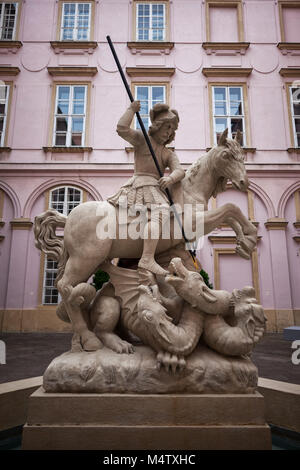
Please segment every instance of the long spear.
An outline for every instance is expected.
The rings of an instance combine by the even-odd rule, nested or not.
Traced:
[[[151,154],[159,175],[161,177],[165,176],[161,170],[156,156],[147,132],[144,125],[139,112],[136,112],[137,119]],[[113,44],[111,40],[110,36],[106,36],[109,45],[113,56],[119,71],[120,75],[130,100],[133,103],[134,99],[126,79],[117,55]],[[179,225],[181,229],[182,235],[186,243],[189,243],[187,239],[179,216],[170,193],[168,188],[166,188],[165,191],[175,216]],[[195,255],[195,251],[189,250],[191,256],[194,264],[198,270],[198,267]]]

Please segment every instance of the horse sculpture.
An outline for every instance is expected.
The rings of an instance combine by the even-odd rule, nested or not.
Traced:
[[[35,229],[36,246],[47,255],[58,262],[57,287],[61,295],[63,304],[72,324],[74,332],[80,339],[81,344],[84,350],[91,351],[99,349],[101,344],[98,338],[88,327],[88,323],[81,305],[84,300],[84,295],[72,295],[73,290],[78,284],[83,285],[106,261],[115,258],[140,258],[142,251],[142,240],[121,239],[116,233],[116,238],[100,238],[97,229],[99,222],[108,224],[111,216],[117,217],[117,209],[106,201],[93,201],[81,204],[72,210],[68,217],[50,209],[35,218]],[[236,205],[228,203],[216,209],[208,210],[208,202],[210,198],[225,190],[229,180],[236,189],[246,192],[249,184],[244,163],[243,151],[240,145],[240,134],[233,140],[227,138],[227,128],[220,137],[218,145],[197,160],[187,171],[182,183],[184,204],[192,204],[194,209],[192,214],[193,226],[200,220],[204,222],[204,235],[209,233],[224,222],[236,232],[237,240],[236,252],[241,256],[248,259],[256,244],[256,228],[242,213]],[[167,262],[171,260],[172,256],[171,252],[173,247],[177,247],[184,242],[181,238],[159,239],[155,255],[162,256],[170,251]],[[56,227],[64,228],[64,237],[63,241],[55,235]],[[203,204],[204,211],[196,211],[196,204]]]

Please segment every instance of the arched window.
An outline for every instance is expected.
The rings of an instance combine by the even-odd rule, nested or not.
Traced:
[[[67,186],[59,187],[54,189],[50,191],[49,205],[49,209],[53,209],[67,216],[71,211],[74,208],[82,202],[82,190],[73,187]]]
[[[82,203],[83,197],[83,191],[77,188],[69,186],[61,186],[63,187],[58,187],[51,190],[49,196],[49,209],[53,209],[67,216],[73,208]],[[56,305],[60,300],[59,293],[54,285],[57,273],[57,262],[46,257],[45,256],[44,269],[43,284],[42,303],[45,305]]]

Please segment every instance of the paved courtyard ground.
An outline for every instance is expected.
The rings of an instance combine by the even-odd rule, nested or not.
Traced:
[[[0,365],[0,383],[3,383],[42,375],[52,359],[70,349],[71,334],[67,333],[1,333],[0,337],[6,344],[6,365]],[[256,347],[253,354],[253,360],[258,368],[259,377],[300,384],[300,365],[292,365],[291,358],[292,350],[290,341],[284,340],[282,334],[269,334],[265,335],[261,342]]]

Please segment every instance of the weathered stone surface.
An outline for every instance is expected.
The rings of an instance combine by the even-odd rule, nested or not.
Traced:
[[[134,354],[118,354],[106,348],[93,352],[79,352],[75,353],[67,352],[56,358],[49,365],[44,375],[43,385],[46,392],[93,393],[154,393],[185,393],[253,393],[256,389],[258,377],[257,369],[250,359],[245,357],[226,357],[219,354],[202,345],[201,345],[188,357],[186,368],[181,372],[171,373],[157,367],[156,354],[147,346],[136,346]]]

